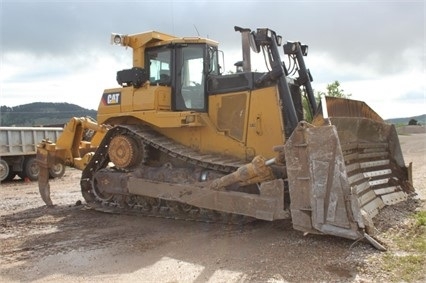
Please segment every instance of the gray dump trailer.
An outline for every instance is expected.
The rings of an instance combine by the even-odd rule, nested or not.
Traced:
[[[23,179],[34,181],[38,179],[39,169],[36,159],[37,148],[37,144],[46,139],[55,142],[62,132],[64,128],[56,127],[0,127],[0,182],[14,179],[16,175]],[[65,171],[65,165],[58,163],[49,171],[51,177],[61,177]]]

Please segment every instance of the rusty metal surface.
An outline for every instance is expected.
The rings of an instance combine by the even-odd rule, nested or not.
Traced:
[[[295,229],[313,233],[322,233],[335,235],[352,239],[362,238],[362,233],[358,232],[358,227],[363,227],[362,217],[357,206],[356,196],[353,195],[345,173],[345,165],[335,127],[331,126],[314,127],[301,122],[286,145],[287,169],[290,191],[292,220]]]
[[[289,218],[289,211],[284,210],[284,188],[283,181],[280,179],[262,183],[259,188],[260,194],[250,194],[237,192],[209,190],[208,183],[190,184],[173,184],[161,182],[154,182],[149,180],[130,177],[128,181],[128,185],[129,193],[136,195],[147,196],[160,199],[179,202],[197,207],[223,212],[248,216],[269,221],[280,219]]]
[[[286,145],[285,150],[290,191],[292,220],[295,228],[304,231],[330,234],[353,239],[364,237],[367,230],[370,234],[374,231],[372,218],[376,216],[385,205],[390,205],[406,200],[409,193],[414,191],[409,179],[409,171],[405,165],[397,135],[394,126],[383,123],[379,121],[366,118],[330,117],[327,125],[315,126],[304,123],[300,123]]]
[[[50,167],[54,165],[54,159],[50,153],[45,149],[46,144],[50,141],[43,140],[37,147],[37,153],[36,160],[39,167],[38,185],[41,198],[47,206],[53,206],[53,203],[50,197],[49,171]]]
[[[240,167],[234,172],[224,176],[220,178],[215,179],[210,186],[211,189],[220,190],[225,190],[226,186],[238,183],[242,186],[250,184],[261,183],[259,182],[275,179],[271,168],[266,165],[266,159],[261,156],[256,156],[251,163],[245,165]]]
[[[396,162],[399,167],[405,167],[405,163],[403,157],[401,148],[395,127],[394,125],[379,122],[364,118],[354,118],[341,117],[337,118],[330,118],[330,123],[336,127],[342,148],[352,145],[359,147],[371,147],[371,149],[366,151],[374,152],[374,147],[378,149],[383,146],[389,153],[389,157]],[[376,152],[380,152],[380,150],[376,150]]]
[[[55,144],[48,140],[42,140],[37,146],[37,150],[36,161],[39,168],[38,182],[38,186],[41,198],[47,206],[53,206],[53,203],[50,197],[49,170],[54,167],[57,160],[54,152],[48,150],[49,146],[50,147]]]
[[[372,109],[364,102],[350,99],[339,98],[335,97],[326,97],[327,108],[329,117],[340,117],[365,118],[373,120],[379,122],[384,123],[384,120]],[[319,104],[318,111],[314,118],[312,122],[313,125],[323,125],[324,121],[322,111],[323,104]]]
[[[53,206],[53,203],[50,197],[50,191],[49,176],[49,172],[48,168],[39,166],[40,170],[39,174],[38,183],[39,191],[42,199],[48,207],[49,206]]]

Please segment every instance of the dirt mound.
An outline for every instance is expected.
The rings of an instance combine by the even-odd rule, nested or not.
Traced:
[[[426,126],[422,125],[409,125],[405,126],[397,127],[397,133],[401,135],[418,134],[422,134],[426,133]]]

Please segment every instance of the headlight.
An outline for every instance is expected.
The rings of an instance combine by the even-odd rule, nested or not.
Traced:
[[[112,33],[111,36],[111,44],[116,45],[124,45],[124,35]]]
[[[301,45],[301,49],[303,56],[307,56],[308,54],[308,45]]]
[[[276,38],[276,40],[277,46],[281,46],[282,42],[282,36],[277,35]]]

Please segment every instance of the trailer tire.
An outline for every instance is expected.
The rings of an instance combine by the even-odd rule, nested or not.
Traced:
[[[10,169],[9,166],[5,160],[1,159],[0,160],[0,182],[6,180],[10,173]]]
[[[26,179],[27,178],[32,181],[36,181],[37,180],[39,175],[40,169],[35,157],[28,157],[30,158],[26,158],[24,162],[23,171],[18,174],[22,179]]]
[[[53,167],[49,169],[49,176],[52,178],[60,178],[64,175],[66,166],[62,163],[61,162],[57,162]]]

